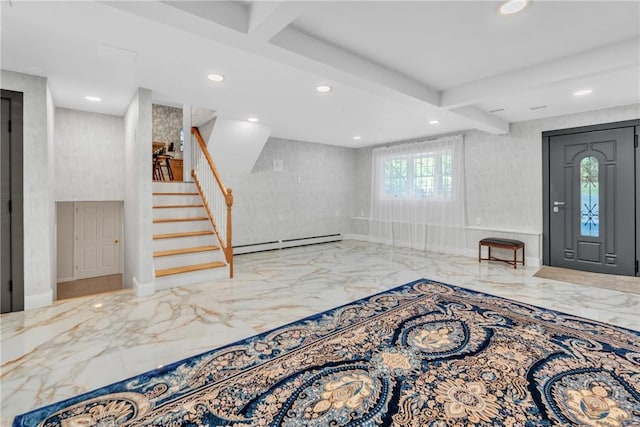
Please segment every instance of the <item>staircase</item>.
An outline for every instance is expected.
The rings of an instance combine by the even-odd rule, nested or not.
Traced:
[[[220,248],[219,243],[195,184],[186,182],[153,182],[153,232],[154,264],[157,290],[227,278],[230,274],[224,253]]]

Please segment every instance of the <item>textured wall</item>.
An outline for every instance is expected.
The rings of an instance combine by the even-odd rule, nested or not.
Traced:
[[[261,243],[275,240],[349,232],[351,218],[355,213],[355,149],[275,138],[269,138],[250,175],[234,178],[224,183],[234,190],[234,245]],[[277,172],[273,170],[274,160],[282,162],[283,172]]]
[[[24,198],[23,202],[24,212],[24,282],[25,308],[33,308],[50,304],[53,297],[52,291],[56,279],[52,274],[52,264],[51,249],[55,241],[53,202],[50,179],[49,140],[53,127],[51,111],[47,111],[54,101],[47,94],[47,82],[45,78],[1,70],[2,88],[23,93],[24,122],[23,135],[24,173]]]
[[[157,142],[165,142],[167,145],[172,142],[176,145],[176,152],[179,152],[180,130],[183,125],[183,112],[182,108],[153,104],[152,107],[152,141]]]
[[[55,144],[55,201],[85,201],[124,200],[124,117],[57,108],[56,113]]]

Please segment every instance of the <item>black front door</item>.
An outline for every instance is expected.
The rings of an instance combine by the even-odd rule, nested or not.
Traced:
[[[550,265],[580,270],[621,275],[635,275],[635,164],[634,127],[627,127],[554,136],[549,137],[549,233]]]

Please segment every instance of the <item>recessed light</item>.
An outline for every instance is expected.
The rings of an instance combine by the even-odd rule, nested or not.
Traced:
[[[437,120],[431,120],[430,119],[429,124],[434,125],[439,124],[439,121]]]
[[[332,90],[331,86],[325,85],[320,85],[316,87],[316,91],[321,92],[319,93],[324,93],[329,92]]]
[[[85,99],[92,102],[101,102],[101,98],[100,97],[88,95],[89,96],[85,96]]]
[[[579,90],[574,92],[573,95],[576,96],[584,96],[592,93],[592,90],[590,89],[582,89],[584,90]]]
[[[361,136],[354,136],[353,139],[356,140],[360,140],[361,138]]]
[[[254,117],[249,117],[247,120],[250,122],[258,122],[258,118]]]
[[[500,13],[504,15],[508,15],[516,13],[520,11],[526,7],[528,3],[528,0],[509,0],[502,4],[500,8]]]
[[[101,303],[97,303],[92,306],[95,308],[100,308],[104,305]]]
[[[225,79],[224,76],[223,76],[219,74],[210,74],[206,77],[208,77],[208,79],[214,82],[221,82]]]

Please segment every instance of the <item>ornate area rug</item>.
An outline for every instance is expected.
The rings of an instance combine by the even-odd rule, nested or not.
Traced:
[[[17,417],[13,426],[109,426],[120,425],[151,426],[441,426],[636,426],[640,425],[640,333],[424,279],[331,310],[245,340]]]

